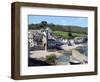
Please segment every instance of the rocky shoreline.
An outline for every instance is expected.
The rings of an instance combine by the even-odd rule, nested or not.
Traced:
[[[88,63],[88,56],[84,55],[86,54],[81,53],[77,50],[79,47],[83,47],[87,45],[79,44],[81,45],[69,46],[65,46],[65,45],[61,47],[64,47],[64,50],[56,51],[48,51],[44,50],[38,51],[30,51],[30,58],[33,59],[31,58],[35,59],[34,58],[37,60],[41,60],[40,61],[48,63],[47,62],[47,57],[49,57],[53,55],[54,57],[55,55],[54,63],[50,62],[52,63],[49,62],[48,64],[55,65],[68,65],[72,64],[70,65],[75,64],[84,64]],[[49,61],[51,61],[50,59]]]

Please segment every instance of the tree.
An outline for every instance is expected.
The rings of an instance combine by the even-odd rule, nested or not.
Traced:
[[[68,27],[69,31],[68,36],[71,37],[72,37],[71,26]]]
[[[42,27],[45,28],[46,28],[47,24],[47,21],[42,21],[41,24]]]

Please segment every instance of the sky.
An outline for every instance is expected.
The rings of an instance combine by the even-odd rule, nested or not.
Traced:
[[[50,23],[62,25],[68,25],[79,26],[85,28],[83,27],[88,27],[88,18],[86,17],[78,17],[64,16],[43,16],[45,15],[41,16],[42,15],[38,16],[40,15],[29,15],[28,18],[28,24],[34,24],[41,23],[41,21],[47,21],[47,23]]]

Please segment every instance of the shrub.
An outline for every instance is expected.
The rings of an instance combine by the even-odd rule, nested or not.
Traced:
[[[46,56],[46,62],[51,63],[55,63],[56,56],[53,54],[49,55],[51,56]]]

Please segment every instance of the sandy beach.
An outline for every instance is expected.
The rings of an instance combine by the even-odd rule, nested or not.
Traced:
[[[56,55],[54,56],[58,57],[65,55],[63,54],[64,52],[69,53],[68,52],[72,53],[70,55],[70,62],[79,62],[83,63],[87,62],[88,58],[88,57],[81,53],[75,48],[80,47],[87,46],[83,44],[77,44],[79,45],[70,46],[64,45],[60,46],[65,50],[57,51],[59,50],[53,51],[42,50],[34,51],[30,51],[30,58],[41,59],[41,58],[44,59],[48,56],[52,55]],[[69,55],[70,54],[68,54],[68,55]],[[66,55],[67,55],[67,54],[66,54]]]
[[[30,54],[31,54],[30,57],[33,58],[46,58],[44,57],[48,56],[52,54],[55,54],[56,56],[57,57],[62,55],[62,54],[56,51],[54,52],[50,52],[43,50],[41,51],[31,51]]]
[[[50,52],[46,50],[39,50],[37,51],[30,51],[31,57],[37,57],[35,58],[43,57],[47,56],[51,54],[56,54],[54,55],[60,56],[62,54],[58,52],[60,51],[54,51]],[[78,47],[82,47],[87,45],[81,44],[79,44],[77,45],[70,46],[66,45],[62,45],[61,48],[65,51],[69,52],[76,49]]]
[[[79,47],[86,46],[86,44],[79,44],[71,46],[65,45],[63,45],[60,47],[66,51],[71,51],[76,48]]]

